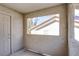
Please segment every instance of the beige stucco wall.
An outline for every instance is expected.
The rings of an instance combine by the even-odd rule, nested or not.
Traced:
[[[15,11],[10,9],[3,6],[0,6],[0,13],[5,14],[11,16],[11,49],[13,53],[18,50],[22,48],[23,48],[23,16],[19,13]],[[7,47],[7,46],[6,45],[6,47]],[[5,53],[5,52],[4,51],[4,53]]]
[[[26,13],[24,20],[25,18],[24,25],[24,33],[25,31],[24,35],[25,43],[25,48],[28,49],[29,49],[38,53],[43,53],[51,55],[57,55],[55,56],[60,55],[67,55],[68,51],[66,50],[68,49],[67,46],[68,48],[67,44],[67,40],[66,36],[67,38],[66,33],[67,33],[66,30],[67,32],[66,27],[66,19],[67,21],[66,16],[66,5],[60,5],[58,6],[57,6],[46,9],[41,10],[27,14]],[[55,14],[58,13],[60,14],[60,36],[52,36],[42,35],[44,36],[40,35],[27,35],[26,31],[27,33],[27,27],[26,29],[27,26],[26,21],[27,23],[27,18],[31,17],[29,18],[33,17],[45,15]]]

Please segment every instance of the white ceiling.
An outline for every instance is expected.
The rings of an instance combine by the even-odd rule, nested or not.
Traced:
[[[2,5],[9,8],[13,9],[21,13],[26,13],[38,10],[50,7],[62,4],[60,3],[3,3],[0,5]]]

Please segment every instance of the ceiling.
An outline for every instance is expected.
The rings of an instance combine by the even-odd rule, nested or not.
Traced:
[[[21,13],[26,13],[38,10],[50,7],[62,4],[60,3],[2,3],[1,5],[5,6],[6,7],[10,8],[17,11]]]

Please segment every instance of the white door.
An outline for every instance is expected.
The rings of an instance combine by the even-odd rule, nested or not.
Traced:
[[[10,16],[2,14],[0,14],[0,56],[9,55],[10,53]]]

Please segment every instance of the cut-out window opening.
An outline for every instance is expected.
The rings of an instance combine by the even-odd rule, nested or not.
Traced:
[[[60,14],[55,14],[53,15],[49,15],[36,17],[32,18],[28,18],[27,21],[27,34],[31,34],[44,35],[59,35],[59,26],[60,20],[59,22],[60,18]]]
[[[78,36],[79,32],[79,9],[75,9],[75,13],[74,20],[74,34],[75,40],[79,41],[79,34]]]

